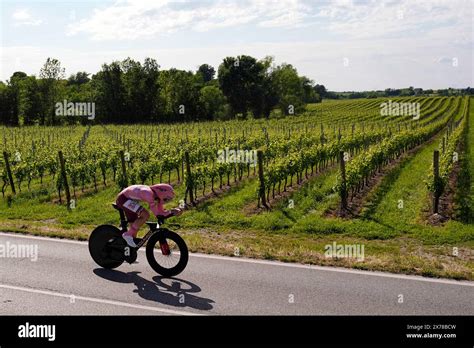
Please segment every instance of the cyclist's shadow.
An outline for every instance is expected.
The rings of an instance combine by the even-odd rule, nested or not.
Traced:
[[[137,288],[134,291],[141,297],[147,300],[177,307],[188,307],[201,310],[212,310],[214,301],[213,300],[197,296],[191,293],[197,293],[201,291],[200,287],[193,283],[188,281],[176,278],[167,278],[160,276],[152,277],[153,281],[148,280],[138,275],[140,272],[135,271],[126,273],[120,271],[101,268],[97,268],[92,271],[99,277],[112,281],[122,283],[134,283]]]

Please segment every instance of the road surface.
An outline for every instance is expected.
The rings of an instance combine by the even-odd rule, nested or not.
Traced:
[[[474,315],[474,282],[437,279],[327,267],[322,267],[257,260],[197,254],[191,254],[187,269],[175,279],[163,278],[155,273],[148,264],[144,252],[139,252],[138,262],[132,265],[124,264],[115,270],[106,270],[97,266],[90,257],[86,242],[71,241],[14,234],[0,233],[0,245],[36,245],[38,253],[37,261],[31,258],[0,257],[0,315],[205,315]]]

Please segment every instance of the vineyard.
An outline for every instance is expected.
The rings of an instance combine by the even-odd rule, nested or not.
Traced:
[[[328,262],[320,257],[322,245],[335,235],[365,244],[374,257],[363,266],[372,269],[387,269],[383,255],[398,250],[400,239],[410,239],[404,247],[408,249],[423,245],[444,246],[448,256],[450,247],[457,246],[467,256],[447,263],[457,266],[432,265],[427,258],[417,257],[403,261],[402,271],[417,273],[417,268],[428,274],[472,278],[472,260],[469,255],[474,247],[473,192],[458,185],[472,180],[472,159],[469,154],[472,138],[473,104],[468,97],[398,97],[390,101],[419,103],[420,115],[383,116],[379,108],[388,98],[330,101],[310,105],[302,115],[266,120],[250,120],[177,124],[119,125],[1,128],[0,184],[2,193],[0,201],[0,225],[3,230],[22,230],[18,226],[53,235],[84,238],[94,225],[109,222],[116,223],[117,218],[110,204],[120,190],[128,185],[167,182],[175,187],[178,196],[170,205],[186,207],[185,213],[176,220],[186,232],[192,248],[197,251],[232,254],[236,247],[244,255],[319,263]],[[221,159],[219,152],[233,155]],[[442,217],[433,223],[434,213]]]

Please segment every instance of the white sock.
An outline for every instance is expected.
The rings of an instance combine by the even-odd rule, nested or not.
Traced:
[[[130,247],[136,248],[137,246],[134,241],[134,237],[126,234],[125,232],[124,234],[122,234],[123,239],[125,240]]]

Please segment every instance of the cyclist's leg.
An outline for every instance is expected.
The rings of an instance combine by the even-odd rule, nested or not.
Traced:
[[[148,220],[149,216],[149,212],[135,201],[129,199],[123,195],[120,195],[117,199],[117,205],[123,210],[130,225],[128,231],[124,232],[122,236],[126,241],[128,245],[132,247],[136,247],[134,240],[141,226]]]
[[[138,212],[136,214],[136,219],[133,220],[128,230],[125,234],[134,238],[135,238],[140,228],[143,226],[150,216],[150,214],[147,210],[143,208]]]
[[[136,248],[137,246],[134,240],[140,228],[148,219],[150,215],[149,214],[147,210],[143,208],[142,210],[136,213],[137,217],[130,226],[128,230],[122,234],[123,239],[125,240],[130,247]]]

